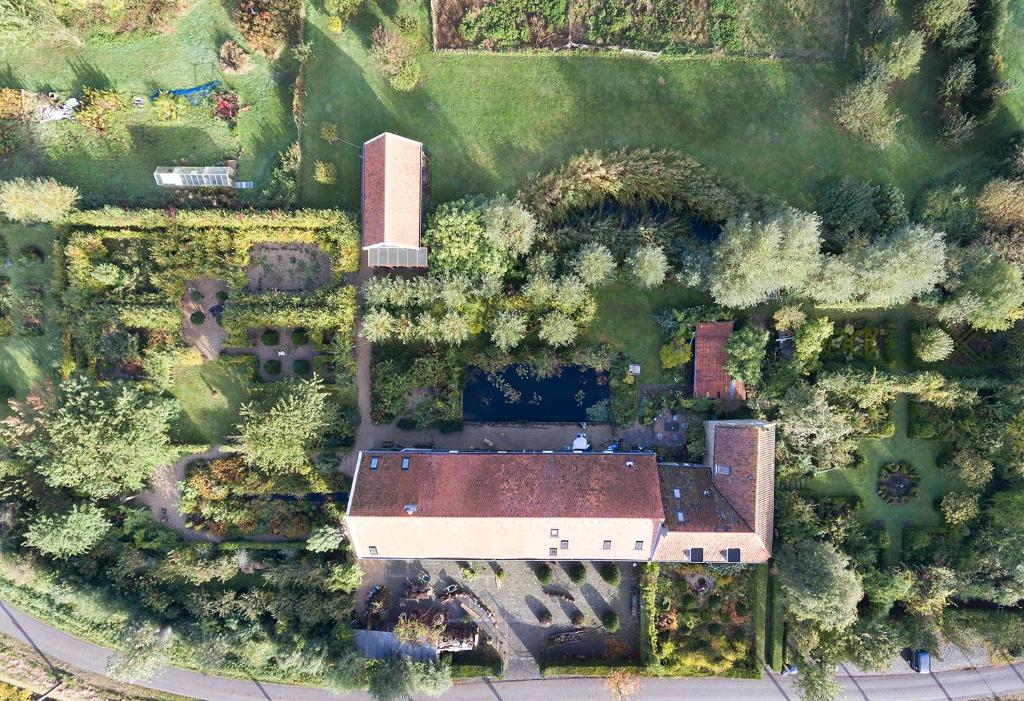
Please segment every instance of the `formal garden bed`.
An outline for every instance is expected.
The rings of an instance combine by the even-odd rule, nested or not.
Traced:
[[[822,362],[836,366],[860,366],[892,368],[896,361],[896,347],[897,337],[894,324],[890,322],[877,322],[850,319],[837,321],[834,326],[835,334],[826,341],[822,355]]]
[[[758,55],[792,55],[817,58],[842,57],[849,20],[846,4],[835,0],[800,0],[785,12],[772,11],[751,0],[660,0],[644,3],[633,0],[550,0],[531,4],[516,0],[433,0],[434,48],[503,50],[528,48],[551,49],[580,45],[590,48],[613,47],[679,53],[721,52]]]
[[[653,607],[653,634],[651,660],[658,663],[660,673],[669,675],[755,677],[761,673],[757,639],[765,632],[756,630],[755,612],[758,607],[764,608],[766,595],[756,566],[730,567],[707,565],[674,564],[660,566],[653,592],[649,593]],[[766,625],[763,616],[758,616],[760,626]]]

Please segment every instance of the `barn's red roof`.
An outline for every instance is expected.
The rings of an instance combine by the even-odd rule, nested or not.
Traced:
[[[364,247],[383,245],[410,248],[419,248],[422,213],[422,187],[423,147],[419,142],[389,133],[384,133],[363,144],[362,222]]]
[[[705,323],[697,323],[694,339],[694,396],[719,399],[737,399],[742,400],[746,399],[745,389],[741,381],[733,380],[726,371],[724,366],[728,359],[725,346],[733,330],[733,321]]]
[[[352,499],[349,516],[403,516],[406,505],[416,504],[416,517],[497,518],[535,518],[539,517],[661,519],[663,514],[656,456],[650,453],[463,453],[382,451],[363,453]]]

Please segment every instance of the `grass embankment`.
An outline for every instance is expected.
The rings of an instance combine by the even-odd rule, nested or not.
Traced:
[[[253,69],[244,75],[226,75],[220,70],[218,54],[220,43],[229,38],[243,43],[229,15],[229,5],[212,0],[197,0],[188,13],[175,21],[172,32],[88,38],[81,43],[72,38],[8,35],[0,46],[0,63],[6,64],[0,87],[19,87],[33,91],[55,91],[81,97],[83,87],[115,89],[126,96],[147,97],[156,91],[185,88],[216,80],[237,93],[245,110],[239,114],[235,129],[212,116],[212,108],[188,112],[179,122],[161,122],[152,109],[129,107],[113,116],[106,135],[92,134],[71,121],[29,125],[20,145],[0,162],[0,179],[30,175],[48,175],[80,188],[87,200],[98,204],[108,202],[160,201],[169,195],[154,185],[152,172],[159,165],[214,165],[226,158],[239,158],[238,178],[257,181],[256,192],[265,185],[278,153],[296,138],[291,112],[291,93],[294,70],[286,64],[276,66],[256,55]]]

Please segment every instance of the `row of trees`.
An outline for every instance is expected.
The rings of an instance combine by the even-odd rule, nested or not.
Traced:
[[[551,347],[570,345],[587,328],[597,308],[593,292],[621,271],[641,290],[660,286],[669,274],[669,261],[659,246],[641,245],[620,262],[604,244],[590,243],[570,253],[554,251],[534,216],[523,204],[500,197],[488,200],[474,198],[441,205],[432,217],[423,239],[431,251],[431,274],[418,278],[377,277],[368,281],[361,290],[368,311],[363,315],[362,336],[375,343],[393,340],[461,345],[478,333],[486,332],[497,347],[505,352],[520,345],[532,334]]]

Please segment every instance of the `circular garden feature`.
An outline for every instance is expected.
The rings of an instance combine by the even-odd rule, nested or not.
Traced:
[[[193,289],[190,293],[190,297],[193,302],[202,302],[204,298],[204,294],[198,289]]]
[[[19,254],[19,262],[27,266],[31,266],[40,264],[45,260],[45,256],[43,252],[39,247],[29,245],[21,248]]]
[[[201,311],[197,311],[191,312],[190,319],[193,324],[198,326],[203,324],[205,320],[205,314]]]
[[[276,376],[280,374],[282,369],[281,362],[275,359],[264,362],[263,369],[266,374],[270,376]]]
[[[876,491],[880,498],[887,503],[897,505],[905,504],[917,496],[919,491],[920,478],[916,469],[909,463],[905,461],[884,463],[880,469]]]
[[[222,303],[228,299],[228,295],[227,291],[223,290],[218,290],[215,295],[217,300]]]
[[[270,346],[275,346],[279,344],[280,340],[280,335],[278,331],[274,329],[267,329],[261,334],[260,340],[263,345]]]
[[[305,375],[309,373],[311,369],[310,361],[305,359],[295,359],[292,365],[294,373],[298,375]]]
[[[307,345],[310,342],[309,335],[306,329],[300,328],[292,330],[292,343],[297,346]]]

